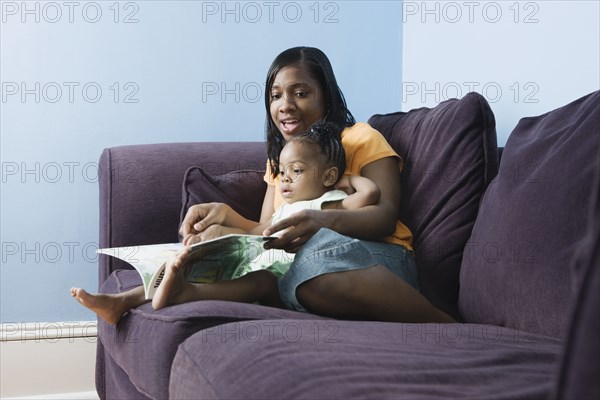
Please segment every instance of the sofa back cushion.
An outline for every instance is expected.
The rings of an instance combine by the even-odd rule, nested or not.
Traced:
[[[558,109],[540,116],[522,119],[511,134],[504,149],[498,175],[485,193],[475,227],[464,253],[460,276],[459,310],[467,322],[488,323],[556,337],[562,337],[568,320],[567,313],[571,296],[571,267],[579,242],[584,238],[586,222],[590,216],[589,204],[593,179],[600,149],[600,92],[595,92]]]
[[[223,174],[236,170],[264,168],[266,155],[264,142],[230,142],[167,143],[119,146],[105,149],[100,158],[98,167],[99,199],[100,205],[99,247],[120,247],[147,244],[177,242],[178,236],[179,216],[181,212],[181,179],[188,166],[200,165],[212,175]],[[131,265],[114,257],[99,255],[99,283],[103,282],[113,271],[120,269],[132,269]]]
[[[217,174],[202,167],[195,166],[187,169],[184,175],[182,191],[183,202],[180,217],[180,224],[183,220],[190,206],[197,204],[215,202],[220,202],[228,204],[237,212],[248,219],[256,221],[260,220],[260,214],[267,184],[263,181],[264,171],[247,169],[232,171],[222,174]]]
[[[436,306],[456,317],[459,286],[459,271],[464,247],[469,237],[478,212],[481,196],[497,172],[498,156],[494,116],[485,98],[477,93],[469,93],[461,99],[448,100],[433,108],[424,108],[371,117],[368,122],[383,134],[406,163],[401,179],[402,198],[400,208],[400,219],[412,230],[421,292]]]
[[[600,381],[597,375],[600,370],[600,341],[598,337],[600,330],[600,268],[600,157],[596,158],[596,176],[591,185],[596,192],[590,205],[590,213],[587,233],[579,248],[573,270],[573,278],[574,300],[571,307],[570,324],[563,352],[563,358],[561,368],[554,399],[600,399]]]

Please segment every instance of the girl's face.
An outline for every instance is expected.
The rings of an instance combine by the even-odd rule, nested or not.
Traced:
[[[337,171],[334,177],[329,168],[323,169],[320,160],[320,155],[314,145],[307,144],[296,141],[291,141],[285,145],[280,154],[279,165],[281,182],[280,187],[281,194],[285,201],[290,204],[297,201],[317,199],[327,191],[329,187],[336,182],[332,180],[337,178]]]
[[[325,116],[325,104],[322,89],[317,81],[313,79],[305,69],[295,66],[289,66],[280,70],[276,75],[270,91],[270,113],[272,120],[283,136],[286,141],[295,135],[306,130],[315,122]]]

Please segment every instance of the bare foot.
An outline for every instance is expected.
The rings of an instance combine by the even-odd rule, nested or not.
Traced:
[[[178,304],[186,301],[188,292],[194,288],[191,283],[184,281],[182,274],[178,273],[180,269],[184,264],[184,260],[188,254],[190,249],[189,247],[185,247],[183,250],[177,253],[175,257],[168,261],[165,269],[165,273],[161,282],[156,291],[152,300],[152,305],[155,310],[157,310],[173,304]]]
[[[106,322],[113,325],[119,322],[123,314],[131,308],[136,307],[142,304],[146,301],[144,297],[143,287],[140,286],[129,291],[117,294],[91,294],[80,288],[70,288],[71,295],[81,304],[95,313]]]

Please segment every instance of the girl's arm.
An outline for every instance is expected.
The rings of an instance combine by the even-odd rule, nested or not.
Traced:
[[[362,168],[361,175],[373,181],[380,190],[381,195],[378,203],[354,210],[325,210],[321,211],[303,210],[273,225],[265,230],[264,235],[272,235],[276,232],[293,226],[294,229],[287,230],[280,237],[269,242],[269,247],[282,248],[293,253],[321,228],[325,227],[345,235],[368,240],[379,240],[391,234],[395,231],[399,211],[400,197],[400,171],[398,165],[398,159],[394,157],[387,157],[368,164]]]
[[[379,202],[381,194],[380,190],[374,182],[366,177],[353,175],[351,176],[345,175],[336,186],[339,189],[352,192],[349,196],[335,204],[337,208],[348,210],[358,209],[367,206],[376,204]],[[324,206],[327,206],[327,202]]]
[[[361,175],[373,181],[380,190],[380,198],[377,204],[354,210],[344,211],[331,210],[327,212],[328,216],[327,222],[330,229],[343,234],[367,240],[379,240],[395,232],[399,212],[400,196],[400,170],[398,166],[398,159],[394,157],[387,157],[368,164],[362,168]]]

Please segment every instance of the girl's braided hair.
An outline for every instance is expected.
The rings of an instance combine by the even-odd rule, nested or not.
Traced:
[[[337,167],[338,171],[338,181],[343,175],[346,168],[346,157],[341,138],[341,130],[336,124],[320,120],[315,123],[306,131],[290,139],[289,142],[309,143],[315,145],[318,149],[324,161],[323,166],[325,168],[333,166]]]

